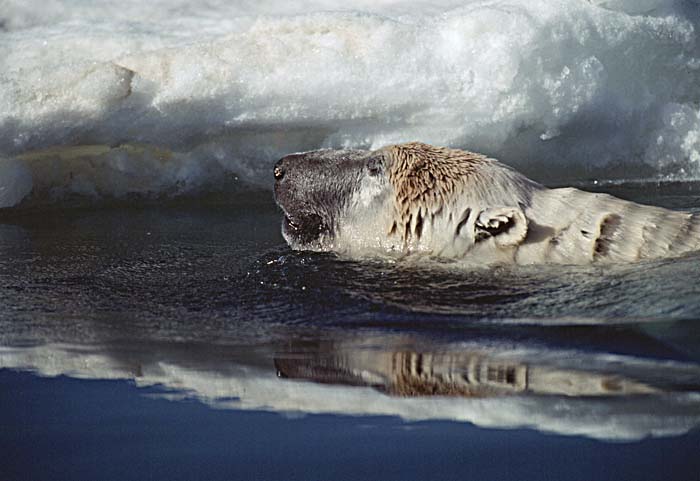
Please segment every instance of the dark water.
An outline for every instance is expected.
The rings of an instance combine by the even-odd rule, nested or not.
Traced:
[[[450,264],[354,262],[327,255],[290,252],[279,235],[280,215],[266,195],[255,195],[244,201],[105,206],[101,207],[0,212],[0,479],[700,479],[700,256],[618,267],[503,267],[467,271]],[[699,209],[697,188],[679,185],[658,190],[645,186],[607,187],[624,197],[674,208]]]

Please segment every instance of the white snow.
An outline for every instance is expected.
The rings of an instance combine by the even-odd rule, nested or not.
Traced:
[[[66,193],[117,196],[133,193],[176,193],[206,188],[226,174],[269,188],[273,161],[289,152],[324,147],[376,148],[388,143],[415,140],[478,150],[499,158],[538,178],[604,177],[616,164],[633,166],[625,175],[697,179],[700,175],[700,43],[697,34],[700,18],[699,0],[479,0],[423,2],[413,0],[373,1],[321,0],[287,1],[161,0],[150,1],[0,0],[0,184],[11,194],[0,194],[0,206],[14,205],[28,193],[27,178],[35,194],[59,198]],[[13,178],[18,175],[18,188],[9,188]]]

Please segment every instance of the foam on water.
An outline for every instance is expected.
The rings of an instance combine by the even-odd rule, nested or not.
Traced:
[[[698,178],[700,172],[700,44],[697,37],[700,7],[697,0],[476,0],[457,2],[307,0],[303,2],[227,2],[223,1],[85,2],[74,0],[6,0],[0,3],[0,158],[0,207],[15,205],[33,188],[34,195],[54,198],[69,193],[116,196],[133,193],[177,193],[206,188],[226,177],[269,187],[271,163],[288,152],[323,147],[374,148],[389,143],[415,139],[487,152],[539,178],[598,176]]]

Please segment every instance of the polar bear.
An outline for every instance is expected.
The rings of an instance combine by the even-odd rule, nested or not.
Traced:
[[[282,230],[285,239],[293,249],[337,252],[352,257],[421,254],[431,257],[466,260],[476,264],[526,264],[547,263],[574,264],[630,262],[645,259],[674,256],[700,248],[700,216],[626,201],[604,194],[586,192],[573,188],[548,189],[494,159],[472,152],[413,142],[383,147],[377,150],[319,150],[288,155],[274,166],[274,198],[285,214]]]

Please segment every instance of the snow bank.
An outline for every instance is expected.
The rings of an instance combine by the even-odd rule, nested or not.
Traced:
[[[28,193],[27,178],[36,196],[60,197],[67,193],[118,196],[133,193],[177,193],[206,188],[226,177],[269,187],[271,163],[288,152],[324,147],[375,148],[388,143],[415,140],[485,151],[541,179],[605,175],[625,165],[624,177],[663,176],[685,179],[700,177],[700,44],[697,37],[700,14],[699,0],[591,0],[353,1],[326,0],[241,2],[168,0],[122,2],[63,0],[6,0],[0,3],[0,190],[19,174],[18,187],[0,192],[0,206],[13,205]]]

